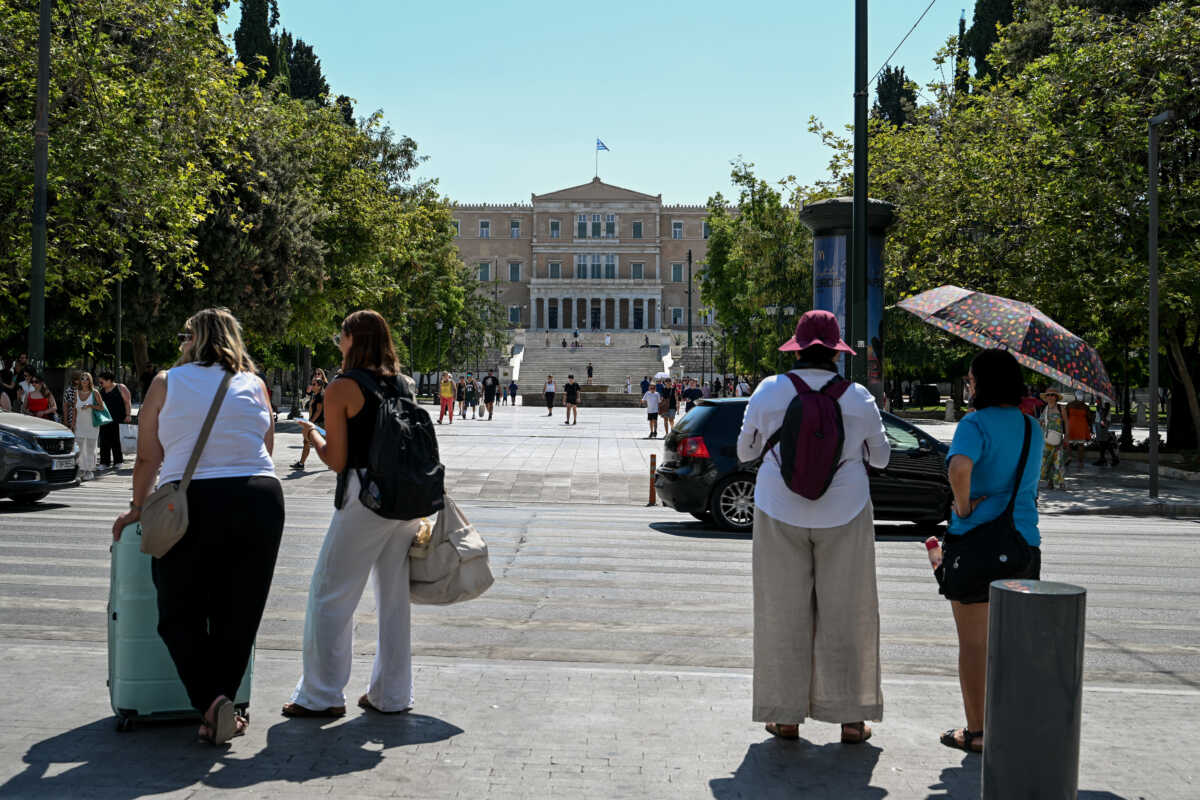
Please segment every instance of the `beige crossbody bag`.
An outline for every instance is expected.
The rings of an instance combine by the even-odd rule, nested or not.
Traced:
[[[142,530],[140,550],[157,558],[164,556],[184,535],[189,524],[186,492],[233,376],[232,372],[225,372],[209,410],[193,449],[181,480],[160,486],[144,500],[140,518]]]

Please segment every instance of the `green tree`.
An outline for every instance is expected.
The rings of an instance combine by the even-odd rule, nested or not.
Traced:
[[[296,39],[288,54],[288,67],[291,96],[298,99],[315,101],[323,104],[327,102],[329,87],[322,71],[320,60],[316,55],[314,49],[302,39]]]
[[[999,36],[998,27],[1010,24],[1014,17],[1014,0],[976,0],[972,24],[966,33],[966,50],[975,62],[977,76],[989,76],[993,74],[987,58]]]
[[[895,126],[901,126],[907,121],[908,115],[915,108],[917,101],[916,87],[906,76],[903,67],[885,66],[876,85],[876,100],[872,109],[872,116],[886,121]]]
[[[237,59],[249,69],[246,80],[255,80],[256,71],[261,71],[268,83],[279,74],[276,40],[272,33],[279,20],[277,0],[241,0],[241,20],[233,35]]]

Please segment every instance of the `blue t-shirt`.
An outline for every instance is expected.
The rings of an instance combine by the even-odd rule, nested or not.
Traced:
[[[1043,446],[1040,427],[1017,408],[990,407],[969,414],[960,421],[951,444],[947,461],[960,454],[969,457],[973,462],[970,492],[972,498],[987,497],[965,521],[953,510],[948,530],[949,534],[961,534],[1002,514],[1010,498],[1023,442],[1025,420],[1029,420],[1032,425],[1029,453],[1014,507],[1014,521],[1017,529],[1031,546],[1041,546],[1036,501]]]

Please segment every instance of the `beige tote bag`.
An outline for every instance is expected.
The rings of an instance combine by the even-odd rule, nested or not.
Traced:
[[[487,544],[449,495],[445,495],[445,504],[439,514],[428,542],[413,545],[410,549],[410,598],[413,603],[438,605],[455,603],[477,598],[495,582],[488,562]]]
[[[160,559],[185,535],[189,524],[186,492],[205,444],[209,436],[233,375],[231,372],[225,372],[209,410],[180,481],[168,483],[157,488],[144,502],[140,517],[142,532],[140,550]]]

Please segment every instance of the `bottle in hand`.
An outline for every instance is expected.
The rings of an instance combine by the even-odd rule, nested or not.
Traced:
[[[936,536],[930,536],[924,543],[932,568],[936,570],[941,564],[943,559],[942,548]]]

